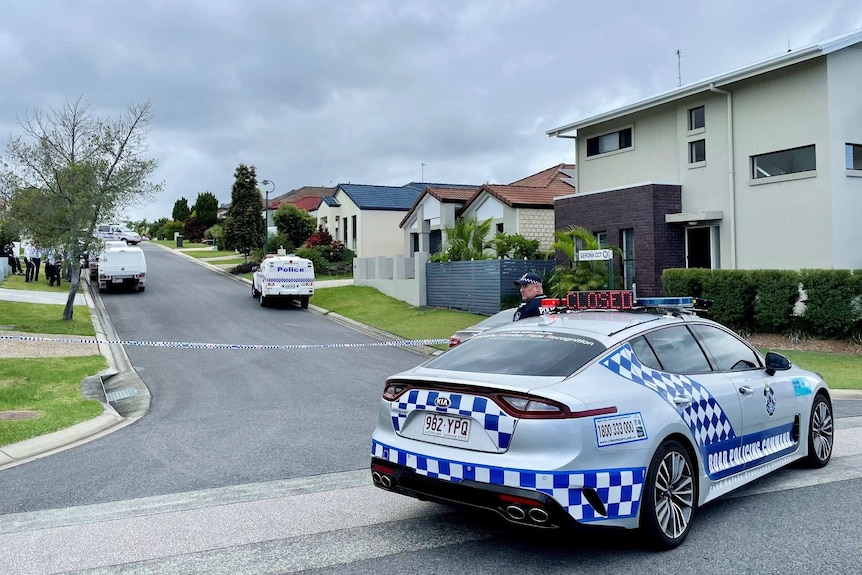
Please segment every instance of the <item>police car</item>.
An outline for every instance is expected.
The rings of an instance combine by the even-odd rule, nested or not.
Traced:
[[[412,369],[387,379],[372,440],[371,474],[374,484],[382,489],[425,500],[468,505],[491,510],[517,524],[549,529],[577,524],[640,528],[657,548],[673,548],[685,539],[699,506],[799,459],[816,468],[828,464],[832,451],[834,427],[830,391],[820,375],[792,366],[787,358],[772,351],[763,355],[726,327],[691,312],[692,298],[636,300],[630,291],[574,292],[567,296],[567,308],[483,332]]]
[[[291,254],[276,255],[268,254],[259,266],[255,266],[252,281],[252,297],[259,298],[261,307],[267,307],[269,303],[278,299],[297,299],[303,309],[308,307],[310,298],[314,292],[315,277],[313,261]]]

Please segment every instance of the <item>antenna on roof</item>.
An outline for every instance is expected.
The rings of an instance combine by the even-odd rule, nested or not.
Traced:
[[[676,53],[678,61],[678,86],[682,86],[681,73],[681,52],[678,48],[675,53]]]
[[[424,182],[424,168],[426,165],[425,163],[421,163],[421,175],[420,182]]]
[[[791,47],[790,40],[788,37],[787,44],[787,52],[791,52]]]

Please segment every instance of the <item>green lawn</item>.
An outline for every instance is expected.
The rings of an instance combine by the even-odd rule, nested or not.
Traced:
[[[0,301],[0,329],[20,332],[65,335],[75,335],[95,337],[95,332],[87,306],[81,305],[74,306],[72,320],[68,321],[63,319],[64,304],[36,304],[20,302]]]
[[[39,281],[25,282],[25,276],[9,275],[0,283],[0,288],[11,289],[17,289],[31,291],[47,291],[59,293],[68,293],[71,284],[63,278],[61,282],[60,286],[49,287],[47,280],[41,271]],[[83,287],[79,283],[79,294]]]
[[[826,352],[808,351],[787,351],[775,350],[789,358],[793,364],[807,370],[816,372],[823,376],[829,386],[838,389],[857,389],[862,390],[862,355],[849,355]]]
[[[100,355],[79,357],[31,358],[0,359],[0,411],[28,412],[35,417],[23,419],[0,420],[0,446],[6,445],[59,430],[96,417],[103,412],[103,406],[97,401],[83,399],[81,392],[81,382],[86,377],[108,368],[105,358]]]
[[[237,256],[242,262],[243,258],[242,255],[237,255],[237,252],[233,250],[203,251],[187,251],[181,248],[176,251],[181,251],[191,257],[198,259],[202,259],[226,256]]]

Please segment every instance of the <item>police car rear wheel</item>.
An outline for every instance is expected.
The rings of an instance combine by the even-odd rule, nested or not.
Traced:
[[[260,303],[260,306],[263,307],[267,307],[268,303],[266,299],[266,297],[262,292],[259,299]]]
[[[653,456],[646,479],[641,514],[641,526],[655,547],[663,549],[671,549],[682,543],[687,535],[695,512],[697,497],[697,483],[691,458],[686,449],[678,441],[670,440],[662,444]]]
[[[834,421],[831,404],[823,394],[817,394],[812,405],[808,438],[808,454],[806,462],[812,468],[823,468],[831,458],[833,446],[834,428]]]
[[[253,283],[252,284],[252,297],[256,299],[256,298],[260,297],[260,293],[255,287]]]

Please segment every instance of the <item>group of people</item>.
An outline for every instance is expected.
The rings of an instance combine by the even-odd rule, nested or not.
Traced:
[[[12,274],[25,276],[25,282],[33,282],[38,281],[43,258],[45,262],[44,274],[49,286],[61,286],[62,252],[51,248],[44,250],[35,239],[31,239],[24,245],[24,262],[26,271],[22,270],[21,263],[13,243],[7,244],[3,249],[3,253],[8,259]]]

